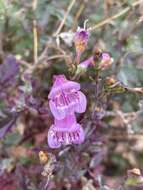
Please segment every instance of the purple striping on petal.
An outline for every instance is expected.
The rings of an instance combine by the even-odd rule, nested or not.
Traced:
[[[86,108],[86,104],[87,104],[85,95],[81,92],[78,90],[81,88],[74,88],[68,85],[71,81],[66,80],[66,78],[62,75],[60,75],[56,77],[56,80],[53,85],[52,89],[49,95],[50,100],[49,103],[49,104],[51,111],[55,118],[59,119],[59,120],[64,118],[68,115],[70,115],[74,113],[75,112],[81,113],[85,112]],[[59,90],[60,87],[57,87],[59,89],[54,91],[51,96],[51,93],[54,87],[55,88],[56,90],[56,86],[62,82],[64,83],[62,84],[64,88],[63,88]],[[77,82],[76,84],[78,84]],[[56,85],[55,83],[56,82]],[[65,86],[67,87],[64,87]]]
[[[62,145],[75,144],[81,144],[84,140],[84,132],[81,126],[77,123],[76,122],[75,117],[76,116],[72,115],[65,118],[62,120],[56,120],[54,125],[51,126],[48,132],[48,143],[51,148],[58,148]]]
[[[54,96],[62,91],[65,91],[69,89],[78,90],[80,90],[80,84],[76,82],[67,80],[64,75],[57,75],[59,76],[55,76],[55,80],[51,90],[49,94],[48,98],[52,99]]]

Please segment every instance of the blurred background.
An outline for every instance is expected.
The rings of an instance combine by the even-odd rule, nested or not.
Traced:
[[[142,28],[143,20],[143,1],[133,0],[65,0],[0,0],[0,90],[2,94],[3,90],[8,95],[0,97],[0,137],[4,136],[0,140],[0,190],[37,190],[41,189],[58,190],[143,190],[143,180],[142,176],[143,162],[143,102],[142,98],[143,92],[143,32]],[[82,54],[81,62],[93,55],[93,49],[95,46],[105,52],[109,52],[114,61],[110,68],[100,73],[101,84],[98,85],[99,92],[104,89],[103,97],[99,97],[97,91],[96,68],[91,68],[79,77],[74,77],[74,79],[81,84],[81,90],[86,94],[88,102],[88,107],[84,114],[77,115],[78,121],[83,126],[86,136],[85,142],[80,146],[73,145],[54,150],[50,149],[47,144],[47,131],[53,121],[48,105],[48,95],[52,82],[52,78],[54,74],[65,74],[69,80],[73,80],[75,51],[73,40],[74,33],[78,26],[83,27],[86,20],[86,26],[90,32],[90,37],[86,51]],[[36,82],[35,89],[31,92],[36,99],[36,103],[40,101],[40,117],[33,109],[29,111],[22,111],[12,120],[13,116],[6,109],[8,106],[11,98],[22,96],[17,94],[17,86],[26,85],[22,82],[24,73],[28,73]],[[9,69],[5,67],[2,72],[2,66],[9,55],[17,58],[20,69],[18,76],[18,81],[14,87],[11,86],[5,87],[1,81]],[[3,136],[3,127],[11,122],[14,127],[10,127],[11,130]],[[43,151],[46,160],[43,164],[39,159],[39,151]],[[47,173],[44,175],[40,174],[43,170]],[[50,164],[53,158],[52,170]]]

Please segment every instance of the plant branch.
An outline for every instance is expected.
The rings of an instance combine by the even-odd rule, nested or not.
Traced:
[[[55,36],[55,37],[60,33],[62,29],[69,14],[76,1],[77,0],[72,0],[69,5],[63,19],[59,26],[57,30],[53,36]]]
[[[110,17],[109,17],[106,19],[98,23],[92,27],[89,27],[88,30],[91,31],[101,27],[105,25],[118,18],[125,14],[130,10],[140,4],[143,3],[143,0],[139,0],[135,1],[132,5],[131,3],[131,6],[129,6],[124,9],[118,13]]]
[[[33,52],[34,56],[33,54],[34,64],[37,63],[38,57],[38,39],[37,26],[37,22],[35,18],[34,17],[33,24]],[[39,0],[33,0],[32,9],[33,7],[33,11],[34,13],[37,7],[37,1]]]
[[[79,18],[84,10],[86,5],[85,2],[81,2],[81,4],[75,16],[74,23],[72,29],[73,27],[73,31],[77,26],[77,23]]]

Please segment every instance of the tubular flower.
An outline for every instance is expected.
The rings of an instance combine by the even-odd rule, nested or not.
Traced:
[[[80,57],[81,55],[84,51],[86,49],[89,37],[89,33],[86,29],[80,28],[79,27],[75,34],[74,39],[75,48],[76,48],[77,58],[78,64],[80,61]]]
[[[84,140],[84,132],[80,124],[79,125],[76,121],[75,115],[68,115],[68,116],[61,120],[54,119],[56,120],[55,121],[53,125],[50,128],[48,132],[48,143],[51,148],[58,148],[62,145],[75,144],[81,144]]]
[[[94,57],[92,56],[87,59],[83,61],[79,64],[77,66],[76,75],[78,75],[82,73],[85,73],[87,71],[88,67],[92,66],[94,63]]]
[[[94,59],[94,57],[92,55],[91,57],[82,62],[78,65],[78,68],[85,69],[86,69],[90,66],[93,65]]]
[[[48,97],[50,99],[49,102],[50,109],[55,118],[59,120],[63,119],[69,115],[71,115],[75,113],[76,112],[81,113],[85,112],[87,102],[86,99],[85,95],[80,91],[80,85],[79,83],[67,80],[64,75],[57,75],[56,77],[55,75],[55,80],[51,90]]]

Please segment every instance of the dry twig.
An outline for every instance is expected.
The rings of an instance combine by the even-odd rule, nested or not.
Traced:
[[[88,28],[89,31],[91,31],[101,27],[109,23],[111,23],[111,21],[112,21],[127,13],[127,12],[131,10],[131,8],[133,8],[142,3],[143,3],[143,0],[139,0],[135,1],[131,6],[129,6],[122,10],[118,13],[102,21],[98,23],[92,27]]]
[[[60,32],[62,29],[69,14],[76,1],[77,0],[72,0],[69,5],[63,19],[58,28],[54,35],[55,36],[57,36]]]
[[[38,39],[37,26],[37,22],[35,18],[34,17],[33,24],[33,52],[34,56],[33,54],[34,63],[37,63],[38,57]],[[37,1],[39,0],[33,0],[32,9],[33,7],[33,11],[34,13],[37,7]]]
[[[73,27],[73,31],[77,26],[77,24],[78,20],[82,13],[85,8],[85,2],[81,3],[81,4],[78,11],[77,12],[75,16],[74,23],[72,29]]]

